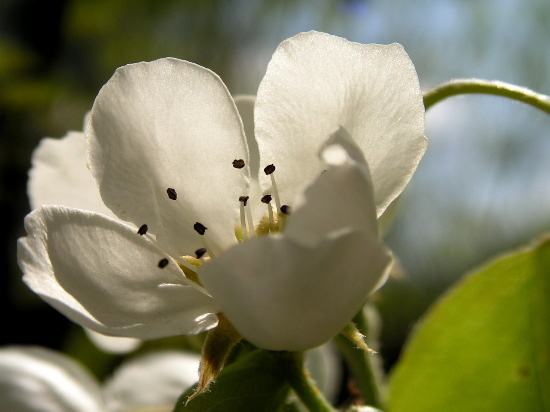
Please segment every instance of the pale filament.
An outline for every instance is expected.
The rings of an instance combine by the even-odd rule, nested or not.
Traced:
[[[277,185],[274,177],[274,173],[276,169],[276,167],[272,164],[270,164],[263,169],[265,174],[270,176],[272,185],[272,189],[273,195],[275,199],[276,208],[276,212],[279,213],[281,210],[281,204],[278,191]]]
[[[269,225],[270,231],[271,233],[275,233],[275,224],[274,220],[273,209],[270,201],[267,205],[269,218]]]
[[[244,201],[240,201],[240,217],[241,229],[242,235],[245,240],[249,238],[249,236],[246,222]]]
[[[203,246],[206,250],[208,252],[206,252],[211,258],[215,258],[219,253],[219,249],[214,249],[210,247],[206,239],[206,234],[200,236]],[[212,247],[216,247],[215,246],[212,242]]]
[[[274,176],[274,172],[270,174],[272,185],[273,193],[275,200],[276,208],[277,212],[280,212],[281,208],[281,204],[277,187],[276,182]]]
[[[246,216],[248,223],[249,237],[254,237],[256,234],[254,227],[254,223],[250,205],[247,205],[249,206],[245,208]]]

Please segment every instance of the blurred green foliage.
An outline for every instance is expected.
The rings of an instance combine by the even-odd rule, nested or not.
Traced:
[[[550,238],[546,236],[531,246],[493,261],[463,280],[436,304],[430,310],[415,332],[391,378],[388,396],[388,410],[392,412],[481,411],[487,412],[546,411],[550,405],[550,393],[546,390],[550,385],[550,281]]]
[[[193,412],[207,411],[216,412],[230,411],[251,412],[268,412],[277,411],[283,404],[289,392],[289,387],[279,366],[272,354],[266,351],[256,350],[243,356],[238,362],[230,364],[222,370],[213,386],[205,393],[192,400],[186,405],[187,398],[195,392],[196,387],[191,388],[182,394],[176,405],[174,412],[186,411]]]

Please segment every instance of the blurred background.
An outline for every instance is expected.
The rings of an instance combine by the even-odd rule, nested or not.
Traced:
[[[0,239],[0,308],[2,315],[1,344],[37,344],[64,350],[86,361],[103,359],[96,349],[82,350],[87,344],[82,331],[44,303],[24,286],[16,260],[16,239],[24,235],[23,218],[30,210],[25,186],[32,152],[42,137],[63,137],[68,130],[81,130],[84,113],[89,110],[98,91],[120,65],[171,56],[199,63],[219,74],[233,94],[255,94],[273,52],[281,41],[302,31],[319,30],[362,43],[402,43],[415,65],[424,91],[450,79],[474,77],[510,82],[550,95],[550,3],[546,0],[347,0],[214,0],[210,1],[170,0],[0,0],[0,215],[3,235]],[[407,337],[415,323],[435,299],[465,273],[492,256],[522,245],[550,228],[550,117],[534,108],[497,97],[473,95],[448,99],[426,113],[429,147],[410,185],[400,198],[385,238],[400,262],[401,274],[390,280],[374,298],[382,321],[380,350],[387,370],[394,364]],[[112,359],[105,358],[104,373]]]

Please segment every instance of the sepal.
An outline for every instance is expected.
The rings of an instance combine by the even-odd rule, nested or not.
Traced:
[[[221,370],[231,350],[242,338],[241,334],[237,331],[225,316],[221,312],[218,315],[218,323],[217,327],[209,331],[203,347],[199,369],[199,380],[198,385],[194,393],[188,397],[185,403],[187,405],[190,401],[208,390],[209,386],[215,381]]]
[[[358,348],[370,354],[376,354],[377,352],[370,348],[368,346],[365,340],[366,336],[362,334],[354,323],[350,322],[341,332],[342,335],[350,341]]]

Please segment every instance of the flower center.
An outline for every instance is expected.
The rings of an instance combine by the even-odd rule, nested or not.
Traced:
[[[266,194],[259,200],[267,206],[267,211],[255,226],[249,196],[240,196],[238,200],[240,204],[240,217],[235,227],[235,237],[240,242],[258,236],[274,234],[284,230],[287,219],[291,212],[291,206],[281,204],[274,173],[276,169],[273,164],[264,167],[264,173],[271,177],[271,194]],[[195,257],[187,255],[174,258],[187,278],[197,284],[202,286],[198,277],[198,272],[203,263],[219,255],[223,252],[213,241],[208,239],[208,228],[200,222],[196,222],[193,227],[201,239],[203,247],[195,250]],[[169,199],[176,201],[178,197],[176,190],[168,187],[166,191]],[[232,164],[235,169],[242,169],[246,166],[243,159],[235,159]],[[139,229],[137,233],[144,236],[147,232],[148,228],[145,223]],[[157,266],[162,269],[168,265],[168,259],[162,259]],[[275,213],[272,202],[275,199]]]
[[[283,231],[286,221],[286,217],[290,214],[291,208],[287,205],[281,205],[279,194],[274,176],[275,166],[272,164],[264,168],[265,174],[270,176],[272,185],[271,194],[266,194],[260,199],[262,203],[267,204],[267,213],[261,218],[256,226],[254,226],[254,221],[252,216],[251,207],[248,203],[250,197],[246,196],[242,196],[238,199],[241,203],[240,208],[240,224],[235,229],[236,238],[241,242],[249,238],[256,236],[260,236]],[[275,199],[276,208],[274,213],[272,202]]]

